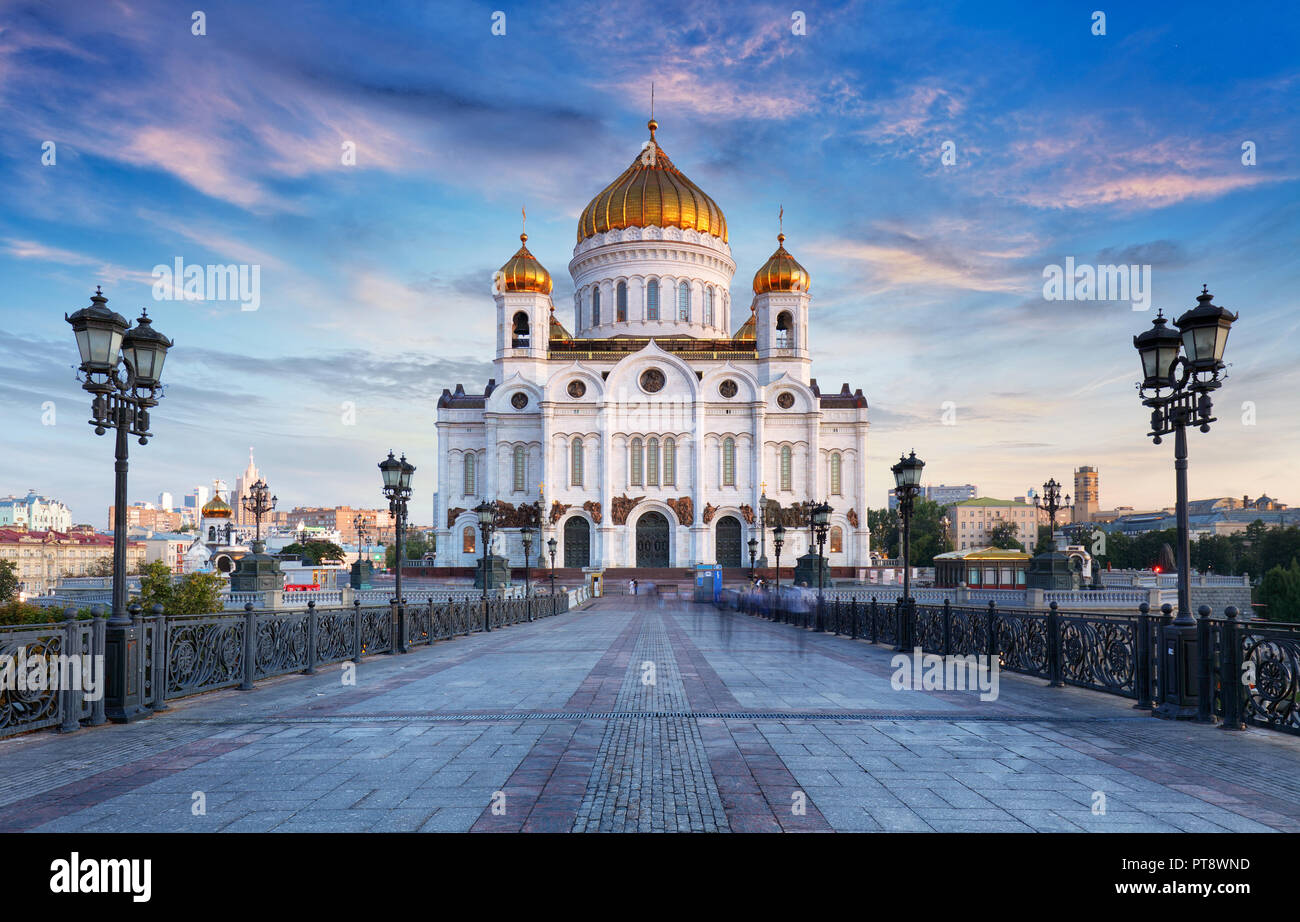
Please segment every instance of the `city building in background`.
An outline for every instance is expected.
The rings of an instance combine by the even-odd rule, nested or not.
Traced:
[[[70,510],[61,502],[42,496],[32,490],[24,497],[9,496],[0,500],[0,527],[12,528],[19,527],[35,531],[47,531],[66,532],[72,525]]]
[[[145,546],[145,562],[163,561],[173,573],[185,573],[184,560],[186,552],[196,541],[196,536],[192,534],[174,533],[152,533],[139,540]]]
[[[316,531],[336,533],[340,543],[353,544],[358,543],[357,517],[361,518],[367,543],[387,545],[395,541],[394,527],[387,509],[363,509],[346,506],[329,507],[297,507],[284,513],[283,528],[289,531],[302,531],[307,534]]]
[[[972,484],[954,485],[938,484],[940,485],[926,485],[922,487],[921,497],[945,507],[960,501],[977,498],[978,494],[978,487]],[[888,494],[888,509],[893,510],[897,509],[897,498],[895,489],[891,489]]]
[[[0,528],[0,558],[13,562],[23,598],[44,594],[53,589],[60,578],[94,575],[112,557],[114,545],[113,536],[96,533],[88,525],[65,532]],[[127,572],[134,572],[145,559],[146,547],[141,541],[127,541]]]
[[[1081,466],[1074,471],[1073,522],[1087,522],[1092,520],[1094,516],[1099,510],[1099,478],[1097,469],[1092,466]]]
[[[180,513],[157,508],[151,503],[137,503],[128,506],[126,512],[127,528],[153,532],[175,532],[181,528],[183,521]],[[111,530],[116,508],[111,505],[108,509],[108,529]]]
[[[1021,501],[982,497],[960,501],[945,508],[949,522],[949,536],[955,551],[975,550],[990,547],[993,527],[1004,522],[1012,522],[1016,527],[1015,536],[1025,551],[1032,553],[1037,541],[1039,523],[1047,524],[1047,515],[1031,504]]]

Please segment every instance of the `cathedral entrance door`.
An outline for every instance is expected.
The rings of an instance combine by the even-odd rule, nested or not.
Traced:
[[[564,532],[564,547],[563,566],[577,568],[590,566],[590,527],[588,522],[579,516],[570,519],[565,523]]]
[[[716,547],[716,562],[723,567],[742,567],[741,548],[741,524],[734,516],[724,516],[718,520],[715,533]]]
[[[636,566],[640,568],[661,568],[670,566],[669,551],[669,523],[661,513],[652,511],[641,516],[636,522]]]

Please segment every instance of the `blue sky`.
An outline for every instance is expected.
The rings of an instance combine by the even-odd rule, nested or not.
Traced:
[[[1173,502],[1171,450],[1144,440],[1146,414],[1132,391],[1138,363],[1130,342],[1159,307],[1175,315],[1192,306],[1202,283],[1242,317],[1229,342],[1230,380],[1217,396],[1220,423],[1192,440],[1192,496],[1269,494],[1300,505],[1297,345],[1300,217],[1300,18],[1293,4],[1104,3],[1106,35],[1092,35],[1094,3],[801,3],[807,34],[792,35],[791,6],[672,3],[204,3],[206,35],[193,35],[190,11],[164,2],[9,3],[0,12],[0,423],[0,494],[34,489],[66,499],[77,519],[103,525],[112,490],[111,441],[91,434],[66,313],[84,306],[99,283],[115,309],[134,318],[143,305],[175,343],[150,446],[133,451],[131,499],[151,499],[242,471],[250,444],[283,505],[379,505],[376,462],[393,446],[417,463],[417,521],[428,521],[436,468],[435,401],[444,386],[482,388],[494,342],[491,273],[516,249],[521,204],[528,207],[529,248],[555,274],[557,311],[570,323],[572,287],[566,271],[581,208],[636,155],[644,136],[652,80],[663,149],[726,212],[738,271],[732,290],[740,324],[754,270],[771,254],[781,205],[788,247],[812,273],[814,373],[825,390],[862,387],[871,404],[870,505],[882,505],[897,453],[915,447],[933,483],[977,482],[985,495],[1012,496],[1085,463],[1101,469],[1102,505],[1162,506]],[[186,262],[259,264],[262,305],[250,312],[233,302],[154,301],[151,269],[181,256]],[[1123,301],[1047,302],[1042,295],[1044,266],[1076,262],[1151,265],[1154,306],[1145,314]],[[495,9],[506,12],[504,37],[491,34]],[[341,147],[356,144],[356,165],[342,165]],[[1256,164],[1242,164],[1243,142],[1255,143]],[[56,163],[42,164],[44,142],[55,142]],[[951,140],[956,163],[939,158]]]

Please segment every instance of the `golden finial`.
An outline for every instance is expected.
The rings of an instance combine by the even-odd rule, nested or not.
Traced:
[[[785,237],[783,233],[783,204],[779,208],[779,228],[778,241],[779,245],[783,245]]]
[[[520,236],[521,242],[526,242],[527,238],[526,229],[526,206],[521,206],[521,234]]]

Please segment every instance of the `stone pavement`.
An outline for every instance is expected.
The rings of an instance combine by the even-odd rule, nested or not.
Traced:
[[[1260,729],[1239,732],[1152,719],[1122,698],[1002,673],[999,699],[983,703],[976,692],[895,691],[890,649],[682,602],[643,597],[603,599],[582,611],[362,662],[355,686],[344,686],[334,668],[174,702],[170,710],[133,725],[111,725],[66,735],[44,732],[0,742],[0,830],[7,831],[1088,831],[1300,831],[1300,738]]]

